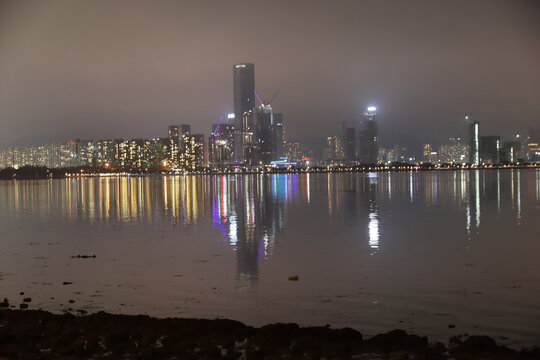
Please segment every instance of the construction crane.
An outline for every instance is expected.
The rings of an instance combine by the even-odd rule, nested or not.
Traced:
[[[271,105],[272,101],[277,97],[279,90],[276,90],[274,94],[270,100],[263,101],[259,96],[256,90],[254,90],[255,95],[259,101],[261,105],[266,106]]]

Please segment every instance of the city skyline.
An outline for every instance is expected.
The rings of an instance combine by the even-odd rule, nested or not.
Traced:
[[[160,7],[137,2],[111,4],[106,2],[61,4],[54,2],[3,2],[1,6],[0,65],[0,145],[49,143],[77,138],[135,138],[164,136],[162,129],[171,124],[190,123],[196,133],[208,134],[211,126],[219,120],[219,114],[234,113],[233,92],[230,83],[230,65],[248,61],[257,65],[257,90],[264,99],[279,90],[274,107],[285,114],[288,138],[322,138],[340,134],[340,122],[360,119],[366,106],[377,105],[381,145],[399,144],[420,146],[427,142],[438,144],[450,136],[467,137],[462,114],[468,113],[481,123],[484,135],[521,134],[538,125],[540,108],[535,95],[540,92],[540,71],[535,64],[540,63],[540,52],[536,43],[538,3],[524,1],[519,3],[489,2],[434,4],[426,1],[403,4],[346,1],[339,4],[317,1],[305,7],[303,3],[206,3],[219,15],[211,14],[199,5],[164,4]],[[241,29],[235,20],[255,10],[276,21],[260,24],[251,17]],[[407,20],[396,16],[401,12],[411,15]],[[100,30],[94,26],[99,16]]]
[[[500,136],[483,134],[480,130],[480,122],[467,114],[462,118],[467,127],[467,138],[452,137],[436,151],[433,143],[422,143],[422,155],[402,144],[381,148],[376,106],[367,106],[360,119],[342,122],[341,136],[327,136],[323,150],[306,143],[287,139],[282,113],[275,112],[271,105],[278,93],[263,101],[255,89],[255,65],[251,63],[233,64],[233,75],[234,113],[220,115],[219,122],[212,124],[207,141],[204,134],[196,134],[191,131],[191,124],[169,125],[167,129],[167,137],[126,139],[122,138],[92,140],[79,138],[62,143],[42,144],[33,146],[0,148],[0,167],[8,170],[4,175],[9,177],[9,168],[18,168],[26,166],[39,166],[51,168],[92,167],[108,171],[112,170],[186,173],[216,171],[258,171],[262,169],[288,170],[316,168],[339,169],[369,166],[398,166],[403,163],[428,166],[469,165],[474,167],[483,166],[535,163],[540,162],[540,129],[529,129],[528,136],[508,136],[502,141]]]

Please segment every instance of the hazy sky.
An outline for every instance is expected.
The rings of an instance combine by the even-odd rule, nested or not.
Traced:
[[[481,134],[509,136],[540,124],[540,1],[455,1],[293,1],[204,1],[93,1],[0,0],[0,144],[45,142],[50,140],[152,137],[165,136],[169,124],[190,123],[195,132],[210,133],[210,125],[218,120],[219,115],[233,111],[232,64],[239,62],[254,62],[257,91],[267,99],[280,90],[273,104],[274,111],[283,112],[288,137],[313,137],[339,133],[339,121],[357,119],[366,105],[377,105],[382,143],[437,142],[451,135],[464,134],[463,114],[468,112],[481,123]]]

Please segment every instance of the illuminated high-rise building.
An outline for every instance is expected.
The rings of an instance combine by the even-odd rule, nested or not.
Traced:
[[[179,139],[179,127],[176,125],[170,125],[168,128],[168,137],[172,139]]]
[[[181,161],[181,165],[185,170],[189,171],[193,171],[200,170],[204,167],[205,163],[204,149],[204,135],[200,134],[192,134],[194,135],[189,135],[184,138],[184,150],[182,153]]]
[[[113,164],[114,160],[115,146],[114,141],[110,140],[100,140],[96,142],[96,149],[95,153],[96,159],[96,166],[110,166]]]
[[[179,166],[180,155],[182,151],[181,145],[181,141],[180,132],[179,126],[175,125],[168,126],[169,151],[169,156],[168,160],[170,166],[174,168],[178,168]]]
[[[186,136],[191,134],[191,126],[188,124],[181,124],[180,127],[179,132],[179,136],[181,137]]]
[[[371,106],[366,109],[363,115],[363,119],[361,136],[360,143],[360,162],[368,164],[377,164],[378,148],[378,126],[376,120],[376,107]]]
[[[344,151],[341,139],[337,136],[331,136],[327,137],[323,156],[325,161],[329,163],[334,163],[340,161],[344,159]]]
[[[536,163],[540,162],[540,129],[529,129],[529,135],[525,141],[525,156],[527,161],[531,162]]]
[[[467,162],[469,158],[469,150],[467,144],[463,143],[461,137],[450,137],[446,144],[441,145],[439,152],[441,162],[449,164],[462,164]]]
[[[272,109],[270,105],[261,105],[255,109],[254,118],[256,139],[257,143],[258,160],[263,164],[270,164],[271,161],[276,159],[275,154],[274,124],[274,119]]]
[[[423,144],[423,161],[426,162],[431,162],[431,155],[433,151],[433,147],[432,144]]]
[[[511,164],[518,163],[524,160],[522,156],[522,143],[519,141],[508,141],[503,143],[500,150],[501,156],[501,162],[507,164]]]
[[[223,169],[228,167],[233,164],[234,160],[233,158],[234,152],[234,125],[230,122],[234,120],[234,114],[229,114],[227,121],[220,121],[219,123],[212,126],[212,132],[208,140],[208,151],[209,163],[212,168],[219,169]]]
[[[478,166],[480,162],[479,149],[479,122],[475,120],[470,119],[469,115],[465,115],[465,119],[468,123],[469,147],[469,163],[474,166]]]
[[[235,137],[235,147],[234,154],[236,163],[243,163],[251,165],[255,162],[255,151],[254,124],[253,113],[255,106],[255,85],[254,64],[251,63],[233,64],[233,82],[235,125],[236,136]]]

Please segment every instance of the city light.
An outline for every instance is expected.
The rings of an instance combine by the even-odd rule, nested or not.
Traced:
[[[369,106],[367,109],[368,112],[374,112],[378,109],[374,106]]]

